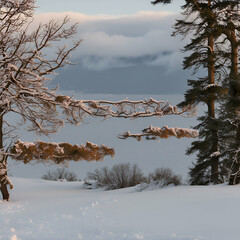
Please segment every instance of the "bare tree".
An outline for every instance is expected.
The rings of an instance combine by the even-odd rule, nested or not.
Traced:
[[[29,131],[34,131],[40,134],[48,135],[57,131],[65,124],[59,110],[66,111],[67,107],[64,99],[53,90],[48,89],[46,86],[50,79],[50,75],[57,69],[69,64],[70,53],[78,47],[82,40],[71,41],[71,46],[67,48],[66,44],[60,45],[70,39],[77,33],[77,24],[70,25],[69,20],[67,17],[60,22],[51,21],[46,24],[41,24],[30,34],[28,30],[30,24],[33,19],[35,4],[35,0],[21,0],[17,1],[3,0],[0,3],[0,57],[0,75],[1,79],[0,84],[0,147],[1,151],[0,166],[0,183],[2,195],[4,200],[9,200],[9,194],[7,188],[8,183],[12,188],[12,184],[7,176],[7,160],[9,156],[9,148],[12,143],[12,138],[9,139],[9,135],[13,129],[11,124],[6,122],[6,116],[10,113],[14,113],[20,115],[24,123],[29,122]],[[54,57],[49,57],[46,53],[49,48],[55,48],[56,50]]]
[[[49,135],[56,132],[67,123],[78,125],[83,122],[86,117],[99,117],[106,118],[110,117],[125,118],[153,117],[154,116],[161,117],[165,115],[177,115],[188,114],[191,107],[180,109],[165,102],[152,99],[137,101],[131,101],[127,99],[117,102],[104,101],[82,100],[74,99],[73,97],[60,95],[56,89],[48,89],[47,84],[57,69],[61,68],[70,63],[69,59],[72,52],[81,44],[82,40],[74,40],[73,38],[77,32],[77,24],[71,25],[67,17],[60,22],[51,21],[45,24],[39,24],[34,31],[29,33],[29,28],[34,16],[35,0],[20,0],[16,1],[8,0],[1,0],[0,5],[0,79],[0,148],[1,152],[0,159],[0,183],[2,195],[4,200],[9,200],[9,196],[7,185],[12,185],[7,175],[7,160],[10,155],[14,159],[27,163],[31,161],[53,161],[53,163],[62,164],[69,160],[86,160],[90,161],[103,159],[107,155],[114,156],[114,150],[103,145],[99,146],[88,143],[84,146],[71,145],[66,143],[58,144],[45,143],[41,142],[29,143],[18,141],[14,143],[14,138],[9,135],[16,126],[6,122],[6,116],[9,114],[16,114],[21,116],[22,123],[28,123],[28,130],[40,134]],[[55,49],[55,55],[50,57],[47,53],[51,49]],[[70,48],[65,44],[70,42]]]

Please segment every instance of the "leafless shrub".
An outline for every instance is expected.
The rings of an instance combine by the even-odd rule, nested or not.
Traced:
[[[118,189],[122,188],[131,187],[141,183],[141,182],[146,180],[143,175],[141,170],[136,164],[131,167],[130,164],[119,164],[114,166],[113,167],[110,171],[107,167],[102,168],[101,170],[97,170],[96,169],[94,173],[88,173],[88,179],[91,180],[96,181],[98,186],[100,187],[104,187],[108,190],[113,189]]]
[[[110,178],[109,169],[106,167],[104,167],[100,170],[96,169],[94,173],[89,172],[87,175],[88,175],[88,179],[91,180],[95,181],[99,187],[106,187],[110,184],[111,180]]]
[[[64,169],[65,168],[61,168],[54,171],[48,171],[46,174],[42,176],[42,179],[46,180],[57,181],[68,181],[70,182],[77,181],[79,180],[76,174],[72,172],[70,172]]]
[[[142,172],[140,168],[136,164],[131,167],[130,164],[118,164],[109,169],[105,167],[99,170],[99,168],[92,173],[88,172],[88,180],[85,181],[85,186],[92,188],[92,180],[95,184],[94,187],[103,187],[108,190],[117,189],[135,186],[141,184],[139,191],[146,189],[151,189],[162,188],[171,185],[177,186],[182,184],[181,180],[181,176],[175,175],[171,169],[167,168],[157,168],[154,172],[150,173],[148,177],[144,177]]]
[[[181,176],[175,175],[171,169],[167,168],[156,168],[154,172],[149,174],[149,182],[152,183],[152,182],[161,187],[164,187],[172,184],[175,186],[181,185],[182,184],[181,180]]]

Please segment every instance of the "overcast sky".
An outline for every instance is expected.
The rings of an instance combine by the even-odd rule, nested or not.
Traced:
[[[184,45],[180,37],[174,39],[170,36],[173,29],[171,27],[174,23],[176,18],[179,18],[180,6],[185,1],[179,0],[167,6],[157,5],[153,6],[149,0],[67,0],[37,0],[37,8],[36,22],[42,22],[47,21],[53,18],[59,20],[68,15],[74,22],[79,22],[78,38],[82,38],[83,42],[79,48],[73,55],[73,59],[79,62],[78,66],[67,68],[66,67],[56,79],[60,85],[60,87],[78,90],[87,93],[120,93],[137,94],[152,93],[156,94],[183,93],[186,86],[186,82],[187,74],[181,70],[181,64],[183,55],[179,51]],[[117,81],[122,81],[122,85],[127,86],[120,89]],[[66,76],[70,76],[67,85],[62,82],[66,81]],[[130,83],[129,87],[125,84]]]

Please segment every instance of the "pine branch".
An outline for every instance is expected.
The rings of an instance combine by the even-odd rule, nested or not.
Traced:
[[[12,158],[18,161],[23,161],[25,164],[33,161],[40,162],[47,162],[57,164],[65,164],[71,161],[83,161],[81,160],[90,161],[98,161],[103,160],[104,157],[109,156],[114,157],[115,153],[114,149],[103,145],[98,146],[98,145],[88,142],[84,145],[72,145],[68,143],[48,143],[40,141],[37,141],[33,143],[27,142],[23,142],[19,139],[13,146],[10,150],[10,154]]]
[[[189,138],[194,138],[198,137],[198,131],[190,129],[182,128],[170,128],[167,126],[162,127],[162,128],[150,126],[142,131],[142,133],[138,134],[132,134],[129,132],[127,132],[119,136],[120,139],[134,138],[140,141],[144,138],[147,140],[154,140],[166,138],[174,136],[174,137],[179,138],[184,138],[182,137]]]

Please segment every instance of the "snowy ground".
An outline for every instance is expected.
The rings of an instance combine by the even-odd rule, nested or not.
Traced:
[[[239,186],[232,187],[224,185],[203,187],[192,187],[188,186],[174,187],[150,191],[138,192],[133,188],[112,191],[94,190],[83,189],[82,183],[50,182],[39,180],[12,178],[15,188],[11,193],[11,203],[0,201],[0,239],[5,240],[75,240],[79,239],[90,240],[129,240],[135,239],[158,240],[200,240],[204,239],[215,240],[239,240],[239,213],[240,191]]]

